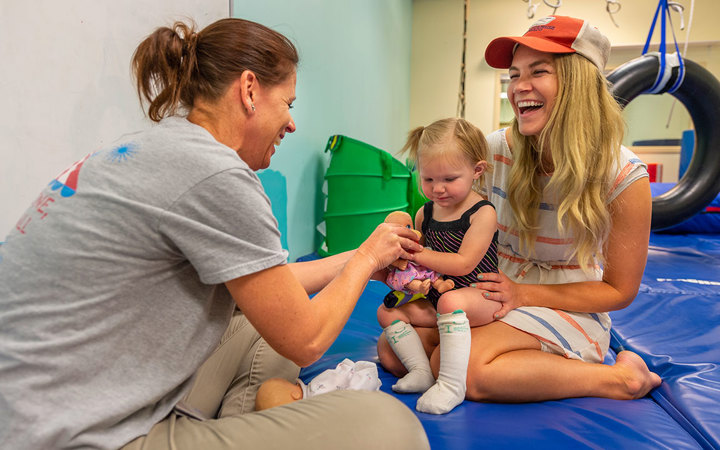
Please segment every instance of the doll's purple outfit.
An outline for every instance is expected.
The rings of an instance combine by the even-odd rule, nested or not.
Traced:
[[[424,280],[429,279],[433,282],[437,280],[440,276],[436,272],[425,267],[409,261],[406,270],[399,269],[391,270],[386,279],[386,284],[396,290],[410,294],[414,293],[404,287],[412,281],[416,279]]]

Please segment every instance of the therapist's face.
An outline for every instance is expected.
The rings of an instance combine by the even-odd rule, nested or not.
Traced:
[[[253,125],[239,154],[252,170],[266,169],[270,164],[271,159],[286,134],[294,132],[296,128],[294,121],[290,113],[295,96],[296,74],[292,73],[285,81],[273,86],[265,87],[261,85],[257,90],[253,100],[255,109],[252,113]]]

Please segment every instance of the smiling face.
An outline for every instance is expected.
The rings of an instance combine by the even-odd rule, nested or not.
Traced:
[[[511,67],[509,69],[510,82],[508,88],[508,97],[518,122],[518,127],[521,134],[527,136],[538,136],[548,122],[555,103],[558,91],[558,80],[553,55],[537,51],[521,45],[517,49],[514,54]]]
[[[252,133],[246,139],[241,156],[252,170],[257,170],[267,168],[277,147],[286,134],[294,132],[296,128],[294,121],[290,113],[295,96],[296,76],[294,72],[284,81],[274,86],[265,87],[260,85],[253,96],[254,114],[254,124]]]

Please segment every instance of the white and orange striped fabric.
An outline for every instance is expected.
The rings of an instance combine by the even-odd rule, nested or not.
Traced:
[[[545,284],[557,284],[602,279],[602,268],[598,265],[590,272],[583,272],[575,259],[567,260],[572,251],[573,237],[567,234],[561,235],[557,229],[557,213],[551,196],[546,193],[540,205],[539,219],[540,229],[535,244],[535,255],[531,257],[520,252],[518,236],[508,232],[512,210],[506,198],[505,188],[513,160],[503,129],[488,135],[491,163],[495,169],[487,177],[486,193],[497,210],[499,235],[498,252],[499,268],[509,277],[518,283]],[[534,336],[541,342],[543,350],[590,362],[602,362],[609,345],[609,334],[611,321],[607,313],[577,313],[541,307],[521,307],[510,312],[502,321]],[[648,176],[645,164],[627,148],[622,147],[620,165],[613,188],[608,198],[608,204],[628,186],[637,179]],[[545,177],[544,183],[549,182],[549,177]]]

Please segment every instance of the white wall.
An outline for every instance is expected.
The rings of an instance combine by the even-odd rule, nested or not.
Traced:
[[[143,117],[130,75],[130,59],[137,44],[158,26],[171,25],[174,20],[191,16],[200,27],[229,15],[229,0],[139,0],[121,1],[99,0],[3,0],[0,4],[0,142],[0,242],[46,184],[76,160],[110,142],[125,133],[149,127],[151,122]]]

